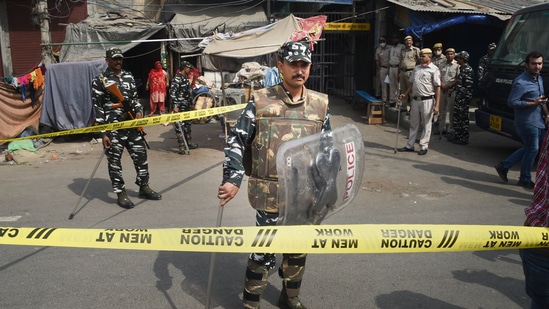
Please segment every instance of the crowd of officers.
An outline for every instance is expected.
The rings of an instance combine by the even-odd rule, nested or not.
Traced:
[[[473,92],[474,71],[469,64],[469,53],[465,51],[456,52],[454,48],[443,48],[443,43],[437,43],[432,46],[432,57],[431,62],[439,68],[441,82],[440,103],[438,117],[435,122],[436,126],[432,134],[440,134],[446,136],[449,141],[459,145],[468,144],[469,132],[468,111]],[[411,107],[409,95],[399,102],[399,95],[405,92],[409,87],[411,74],[416,66],[420,64],[420,49],[415,46],[412,36],[406,36],[402,44],[399,35],[393,35],[389,43],[386,36],[381,36],[375,52],[376,74],[376,97],[380,98],[387,106],[398,108],[409,116]],[[478,81],[481,82],[484,75],[486,66],[493,54],[496,47],[496,43],[489,43],[486,54],[479,61],[477,72]]]

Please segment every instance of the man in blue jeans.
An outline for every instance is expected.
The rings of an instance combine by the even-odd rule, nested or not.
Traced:
[[[521,159],[521,166],[520,177],[517,185],[530,189],[534,189],[534,183],[531,177],[531,170],[546,132],[547,118],[547,111],[543,80],[540,74],[543,64],[543,55],[538,52],[530,52],[525,59],[526,70],[513,81],[511,91],[508,98],[508,106],[514,109],[514,124],[516,132],[521,139],[524,145],[495,166],[497,173],[504,182],[508,182],[507,174],[509,169],[517,162]]]

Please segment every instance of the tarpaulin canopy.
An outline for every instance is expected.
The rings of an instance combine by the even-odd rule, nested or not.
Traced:
[[[295,31],[301,30],[298,21],[295,16],[290,15],[285,18],[269,25],[240,33],[232,37],[225,39],[215,39],[208,44],[202,53],[209,55],[214,55],[223,57],[238,58],[244,58],[258,56],[276,52],[282,44],[288,40]]]
[[[140,20],[120,18],[114,19],[89,18],[76,24],[70,24],[67,26],[64,44],[60,51],[60,62],[65,62],[86,61],[100,58],[104,58],[106,49],[117,45],[124,53],[140,43],[131,40],[139,40],[148,39],[159,31],[165,29],[165,25],[161,25],[154,23]]]
[[[205,10],[198,10],[191,6],[180,5],[170,8],[175,14],[169,22],[173,36],[176,38],[200,38],[197,40],[181,40],[169,43],[169,46],[172,51],[183,53],[193,53],[198,52],[202,49],[198,46],[200,39],[211,35],[215,33],[241,32],[246,30],[264,26],[268,21],[262,6],[247,7],[243,6],[221,6]]]

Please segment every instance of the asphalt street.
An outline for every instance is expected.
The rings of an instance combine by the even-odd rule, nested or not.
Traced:
[[[67,220],[100,156],[102,147],[85,138],[63,142],[56,140],[36,153],[15,152],[19,165],[3,163],[0,167],[0,226],[28,227],[107,228],[178,228],[215,226],[218,208],[217,187],[221,180],[222,149],[221,126],[217,123],[193,124],[193,137],[200,146],[189,155],[178,155],[175,135],[171,126],[145,127],[150,146],[149,157],[152,188],[163,194],[162,201],[138,200],[138,189],[134,182],[135,173],[128,155],[123,156],[124,172],[129,197],[137,204],[131,211],[116,206],[116,195],[111,192],[105,159],[100,165],[72,220]],[[401,131],[397,136],[393,110],[386,116],[390,121],[382,125],[367,125],[364,107],[352,109],[350,103],[334,98],[331,104],[332,127],[354,123],[362,133],[365,149],[365,167],[361,189],[350,205],[327,220],[322,224],[440,224],[521,225],[524,218],[523,210],[529,203],[532,192],[515,185],[519,172],[519,165],[510,170],[508,184],[501,182],[493,166],[520,145],[516,142],[481,130],[472,123],[470,145],[458,146],[433,136],[427,156],[419,156],[415,153],[394,153],[395,147],[405,146],[407,122],[401,121]],[[62,247],[0,246],[0,308],[204,308],[210,257],[209,253],[64,248]],[[316,254],[308,256],[301,298],[309,308],[408,308],[528,308],[529,300],[525,293],[521,263],[517,250],[451,253],[353,254]],[[212,291],[212,308],[240,308],[247,254],[218,253]],[[245,189],[224,209],[222,226],[245,226],[254,224],[254,212],[248,204]],[[274,270],[262,302],[262,308],[275,308],[282,283]]]

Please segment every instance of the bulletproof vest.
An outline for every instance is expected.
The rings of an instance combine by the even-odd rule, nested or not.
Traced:
[[[248,198],[253,208],[269,212],[278,212],[278,178],[276,166],[276,155],[279,148],[284,142],[300,138],[320,132],[328,110],[328,96],[318,92],[304,89],[302,100],[294,102],[289,98],[282,86],[278,85],[273,87],[261,89],[253,93],[256,109],[256,135],[251,145],[251,153],[252,161],[248,186]]]

